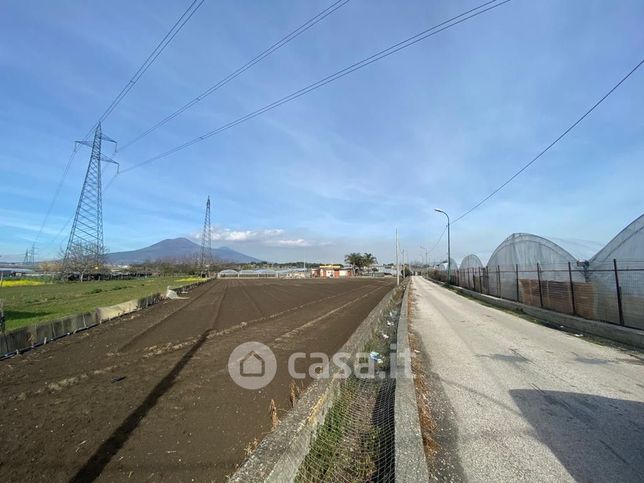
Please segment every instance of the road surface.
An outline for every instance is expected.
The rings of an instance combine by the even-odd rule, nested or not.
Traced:
[[[580,336],[548,328],[503,311],[485,306],[418,277],[414,277],[412,284],[411,323],[429,360],[430,386],[433,416],[438,423],[437,439],[453,455],[452,462],[441,459],[430,464],[433,477],[440,479],[479,481],[644,481],[644,360],[642,353],[590,342]]]

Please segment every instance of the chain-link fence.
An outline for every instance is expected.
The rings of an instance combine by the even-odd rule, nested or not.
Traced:
[[[494,266],[460,269],[454,270],[450,277],[451,284],[489,295],[555,311],[638,329],[644,330],[644,261],[619,261],[615,259],[609,262],[594,263],[590,268],[587,262],[546,265],[542,266],[538,263],[534,265]],[[429,276],[434,279],[447,282],[447,273],[443,271],[430,271]]]
[[[342,382],[335,402],[326,415],[324,422],[317,430],[309,452],[299,469],[295,481],[300,482],[357,482],[361,481],[390,482],[395,481],[395,442],[394,423],[395,379],[391,378],[391,343],[396,339],[396,323],[399,316],[400,308],[396,307],[389,312],[375,335],[363,349],[363,356],[360,362],[364,364],[368,353],[377,359],[379,374],[386,377],[356,377],[355,374]]]

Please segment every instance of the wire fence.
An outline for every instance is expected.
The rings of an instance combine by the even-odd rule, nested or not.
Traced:
[[[396,382],[391,376],[392,356],[395,362],[395,353],[391,352],[391,344],[395,339],[400,307],[398,306],[389,312],[371,340],[363,348],[364,353],[377,354],[379,370],[384,377],[368,378],[352,376],[342,382],[336,400],[326,415],[324,421],[315,434],[309,452],[299,468],[295,481],[299,483],[318,482],[395,482],[395,431],[394,410]],[[359,360],[363,365],[367,360]]]
[[[591,266],[586,262],[571,263],[543,266],[538,263],[533,265],[497,266],[457,269],[451,273],[450,283],[465,288],[485,294],[563,313],[637,329],[644,330],[644,261],[625,260],[621,261],[615,260],[605,262],[595,263]],[[447,272],[439,270],[431,270],[428,275],[431,279],[447,282]]]

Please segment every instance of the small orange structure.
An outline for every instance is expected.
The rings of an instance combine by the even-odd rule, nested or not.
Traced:
[[[317,268],[311,269],[311,276],[314,278],[345,278],[353,276],[353,269],[339,264],[330,264],[326,265],[321,265]]]

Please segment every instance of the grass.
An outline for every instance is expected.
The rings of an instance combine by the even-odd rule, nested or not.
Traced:
[[[165,291],[168,286],[176,287],[200,280],[192,277],[152,277],[143,279],[79,282],[53,282],[49,283],[27,280],[5,280],[0,288],[0,300],[4,300],[4,310],[6,318],[6,330],[8,331],[43,321],[54,320],[65,316],[88,312],[102,306],[107,306]],[[8,282],[24,282],[8,284]]]

